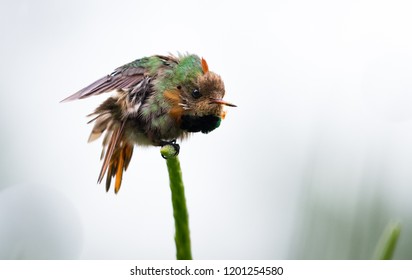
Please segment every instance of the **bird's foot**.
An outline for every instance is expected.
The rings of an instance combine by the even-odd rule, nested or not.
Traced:
[[[172,146],[174,150],[174,154],[171,156],[177,156],[179,154],[180,150],[180,145],[176,143],[176,139],[174,139],[170,141],[161,141],[160,145],[163,147],[167,145],[168,145]],[[165,157],[162,153],[162,157],[166,159],[168,158],[166,157]]]

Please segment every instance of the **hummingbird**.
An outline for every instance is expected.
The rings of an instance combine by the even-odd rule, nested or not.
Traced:
[[[224,106],[237,107],[234,104],[224,101],[225,87],[222,78],[210,70],[205,59],[193,54],[188,54],[175,56],[171,55],[156,55],[140,58],[117,68],[110,74],[103,77],[61,101],[63,102],[86,98],[115,90],[115,94],[107,99],[88,116],[93,118],[87,123],[95,122],[87,142],[92,142],[104,134],[102,145],[101,159],[103,163],[98,178],[100,184],[106,174],[106,192],[110,189],[112,178],[115,178],[114,190],[117,195],[121,185],[123,172],[126,171],[132,157],[134,146],[156,146],[173,145],[177,156],[180,146],[176,143],[177,139],[185,139],[192,133],[200,132],[209,133],[218,127],[225,116]]]

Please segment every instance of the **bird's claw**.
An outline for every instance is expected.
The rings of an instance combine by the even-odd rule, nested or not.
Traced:
[[[179,154],[180,150],[180,145],[176,143],[176,139],[174,139],[170,141],[162,141],[161,145],[162,147],[167,145],[171,145],[173,148],[175,152],[176,153],[172,156],[177,156]],[[167,159],[167,157],[165,157],[162,153],[162,157],[165,159]]]

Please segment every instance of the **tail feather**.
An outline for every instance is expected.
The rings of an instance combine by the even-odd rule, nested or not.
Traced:
[[[126,145],[124,149],[124,170],[126,171],[127,169],[133,154],[133,145],[129,144],[130,145]]]
[[[111,157],[109,165],[107,169],[106,180],[106,191],[109,191],[110,189],[112,179],[115,178],[115,183],[114,188],[116,195],[120,189],[122,181],[123,173],[127,168],[130,162],[133,150],[133,145],[127,142],[122,141],[116,149]]]
[[[124,167],[124,149],[122,148],[119,153],[118,159],[116,161],[117,167],[115,185],[115,193],[117,193],[119,191],[122,180],[123,171]]]
[[[103,147],[100,159],[103,161],[97,182],[101,183],[106,175],[106,190],[108,191],[110,188],[112,180],[115,176],[115,180],[114,189],[116,194],[119,190],[122,182],[123,172],[127,169],[133,154],[133,143],[126,139],[124,132],[127,120],[119,113],[121,111],[119,101],[119,97],[110,97],[99,106],[93,113],[88,116],[93,118],[88,123],[94,122],[93,128],[88,140],[90,142],[95,140],[104,134],[102,145]]]
[[[112,134],[108,145],[105,153],[105,157],[103,163],[98,179],[98,183],[102,183],[101,182],[108,168],[114,160],[112,158],[116,149],[117,151],[116,147],[120,146],[122,136],[123,134],[125,121],[120,126],[116,128]]]
[[[124,130],[125,122],[123,122],[121,126],[117,127],[114,131],[110,131],[106,132],[105,139],[109,139],[107,144],[103,146],[102,157],[104,157],[103,163],[98,179],[98,183],[101,183],[106,174],[106,191],[109,191],[110,189],[112,179],[115,177],[115,184],[114,189],[116,194],[120,190],[123,174],[127,169],[133,154],[133,144],[126,140],[124,136]]]
[[[94,126],[88,140],[88,142],[91,142],[99,138],[108,127],[110,125],[111,119],[111,115],[107,113],[105,113],[99,115],[93,119],[95,122]]]
[[[111,180],[113,176],[113,171],[112,167],[109,167],[107,171],[106,180],[106,191],[107,193],[110,189],[111,184]]]

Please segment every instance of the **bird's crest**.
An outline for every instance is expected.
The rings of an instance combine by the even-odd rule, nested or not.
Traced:
[[[205,75],[209,70],[209,68],[207,63],[205,59],[203,57],[201,60],[202,69]]]

